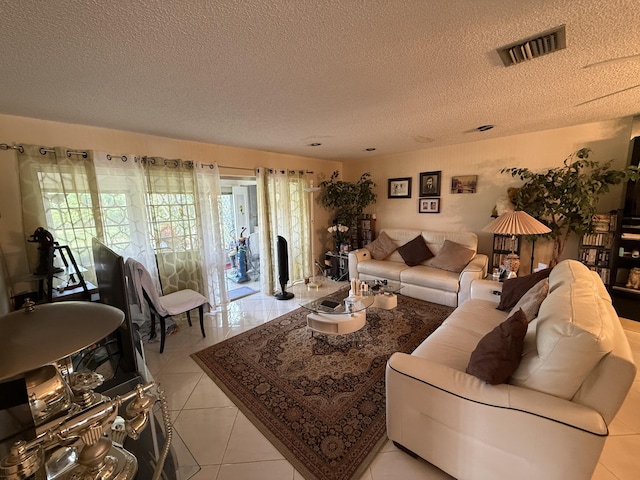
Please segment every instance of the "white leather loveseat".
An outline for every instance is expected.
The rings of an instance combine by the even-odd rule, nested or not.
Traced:
[[[400,294],[448,306],[458,306],[468,299],[472,280],[486,277],[488,265],[488,257],[483,254],[477,254],[477,234],[470,232],[445,232],[410,229],[383,229],[380,233],[384,232],[392,240],[396,247],[401,247],[419,235],[423,237],[430,251],[437,256],[447,240],[472,250],[475,253],[473,257],[460,272],[446,270],[433,267],[434,257],[415,266],[408,266],[401,255],[396,250],[383,260],[375,260],[367,248],[358,249],[349,253],[349,277],[361,280],[386,279],[401,282],[402,288]]]
[[[541,303],[538,316],[525,327],[524,348],[519,364],[507,383],[492,385],[465,372],[472,352],[483,337],[506,319],[511,313],[495,309],[500,298],[491,292],[500,288],[497,282],[475,282],[471,289],[471,299],[456,309],[448,319],[411,354],[396,353],[388,360],[386,378],[388,435],[391,440],[423,458],[458,479],[489,480],[501,479],[550,480],[590,480],[608,434],[608,426],[621,405],[634,379],[636,370],[628,342],[607,292],[599,277],[579,262],[568,260],[558,264],[551,272],[548,281],[549,292]]]

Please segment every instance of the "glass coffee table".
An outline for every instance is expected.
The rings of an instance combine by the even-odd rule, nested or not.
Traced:
[[[397,307],[397,295],[402,288],[402,284],[398,281],[388,280],[365,280],[364,283],[366,283],[369,288],[369,294],[375,298],[372,307],[390,310]]]
[[[363,328],[366,323],[366,309],[372,306],[375,300],[375,295],[370,296],[348,297],[342,300],[335,300],[328,298],[320,299],[300,305],[309,311],[307,318],[307,327],[313,332],[322,333],[332,335],[342,335],[355,332]]]

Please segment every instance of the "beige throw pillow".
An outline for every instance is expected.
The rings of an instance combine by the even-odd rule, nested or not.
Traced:
[[[377,260],[382,260],[388,257],[392,253],[396,250],[396,246],[392,239],[383,231],[379,235],[374,241],[370,243],[365,246],[370,252],[373,258]]]
[[[430,265],[433,267],[458,273],[462,271],[466,266],[475,256],[475,251],[459,244],[448,240],[445,240],[441,249],[438,253],[432,260]]]
[[[548,294],[549,288],[549,281],[547,277],[537,283],[524,294],[512,309],[509,314],[509,317],[519,310],[522,309],[526,317],[528,322],[530,322],[537,316],[541,304]]]

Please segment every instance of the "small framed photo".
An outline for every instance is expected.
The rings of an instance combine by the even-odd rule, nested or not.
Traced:
[[[440,213],[440,198],[419,198],[419,213]]]
[[[458,176],[452,176],[451,185],[451,194],[468,193],[476,193],[477,189],[477,175],[460,175]]]
[[[420,173],[420,197],[436,197],[440,196],[441,185],[441,171],[435,171],[431,172],[424,172]]]
[[[396,178],[388,179],[388,198],[411,198],[411,187],[412,177],[406,177],[404,178]]]

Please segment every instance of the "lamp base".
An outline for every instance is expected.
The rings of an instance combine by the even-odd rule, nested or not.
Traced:
[[[512,254],[508,254],[504,262],[504,266],[506,271],[508,272],[507,278],[512,278],[509,273],[514,273],[516,277],[520,266],[520,260],[518,255],[514,253],[510,253]]]

